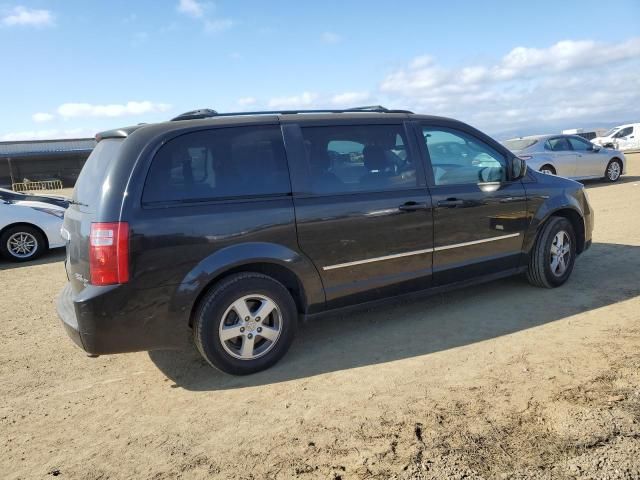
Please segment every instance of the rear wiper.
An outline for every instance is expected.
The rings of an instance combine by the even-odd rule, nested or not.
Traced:
[[[68,199],[69,204],[75,205],[86,206],[88,207],[89,205],[72,199]]]

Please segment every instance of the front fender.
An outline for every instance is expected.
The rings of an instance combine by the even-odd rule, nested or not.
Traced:
[[[178,286],[171,301],[171,310],[181,312],[189,316],[195,302],[210,284],[227,272],[241,267],[253,264],[273,264],[284,268],[297,277],[300,285],[304,304],[308,306],[325,304],[325,295],[321,280],[316,268],[308,258],[285,246],[266,242],[247,242],[220,249],[204,259],[189,272]]]
[[[536,192],[527,192],[528,201],[527,207],[530,218],[529,226],[525,234],[523,246],[523,250],[527,255],[531,252],[541,226],[553,215],[562,210],[570,210],[576,213],[582,223],[583,233],[587,234],[587,229],[585,223],[585,214],[589,214],[592,212],[585,212],[585,207],[580,199],[576,197],[575,190],[566,188],[549,195],[549,188]]]

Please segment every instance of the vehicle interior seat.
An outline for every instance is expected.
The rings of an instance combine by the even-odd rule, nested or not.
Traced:
[[[330,171],[331,163],[330,157],[326,148],[319,145],[312,146],[310,142],[305,142],[305,148],[307,155],[310,172],[310,176],[312,184],[311,186],[313,191],[319,193],[325,193],[337,191],[342,191],[344,184],[337,175]]]
[[[390,185],[390,177],[394,174],[391,163],[388,159],[384,149],[380,146],[376,145],[366,145],[363,150],[364,164],[368,172],[360,178],[360,184],[369,188],[384,187]]]

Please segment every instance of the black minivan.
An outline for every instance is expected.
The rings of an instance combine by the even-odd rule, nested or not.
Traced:
[[[191,111],[168,122],[128,127],[97,134],[98,143],[82,171],[64,220],[63,235],[67,240],[66,268],[69,282],[58,299],[58,312],[69,335],[85,351],[94,355],[182,347],[193,341],[208,363],[231,374],[247,374],[270,367],[283,356],[292,342],[299,318],[424,292],[434,292],[525,272],[531,284],[547,288],[562,285],[570,275],[577,255],[590,246],[594,217],[581,183],[528,170],[524,162],[490,137],[459,121],[378,107],[351,110],[266,112],[219,114],[211,110]]]

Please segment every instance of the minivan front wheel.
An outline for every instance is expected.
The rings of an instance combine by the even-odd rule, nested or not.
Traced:
[[[297,328],[297,311],[295,303],[289,291],[278,281],[268,276],[257,273],[240,273],[231,276],[214,285],[205,296],[196,312],[194,319],[194,341],[202,356],[213,366],[229,374],[242,375],[261,371],[273,365],[286,353],[292,342]]]
[[[527,273],[527,278],[531,284],[539,287],[550,288],[558,287],[566,282],[572,272],[576,255],[576,236],[572,225],[565,217],[551,217],[544,225],[537,238],[531,253]]]

